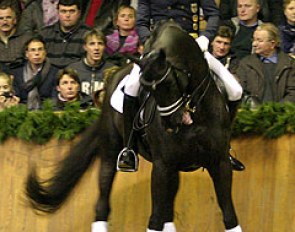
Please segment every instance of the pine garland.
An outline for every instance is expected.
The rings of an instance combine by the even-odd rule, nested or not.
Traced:
[[[8,138],[12,137],[27,141],[33,142],[39,144],[47,143],[51,138],[68,140],[72,139],[95,121],[100,116],[100,110],[96,108],[91,108],[85,111],[81,111],[79,107],[79,103],[68,104],[63,112],[58,113],[54,111],[52,103],[49,101],[45,103],[42,111],[28,111],[24,105],[17,106],[6,109],[0,113],[0,142],[4,142]],[[266,103],[255,109],[251,109],[249,105],[242,105],[236,116],[233,126],[233,137],[257,135],[269,138],[277,138],[285,134],[295,134],[295,104],[289,103],[282,104],[278,103]]]

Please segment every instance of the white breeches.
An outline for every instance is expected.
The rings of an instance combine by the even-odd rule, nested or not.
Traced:
[[[235,101],[240,100],[242,96],[243,90],[241,86],[237,80],[235,78],[222,63],[218,60],[211,54],[208,52],[204,52],[204,56],[206,59],[208,63],[210,70],[212,70],[224,84],[228,97],[229,101]]]

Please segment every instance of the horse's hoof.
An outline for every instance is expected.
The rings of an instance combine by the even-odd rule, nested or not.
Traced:
[[[238,160],[232,156],[230,154],[229,157],[232,167],[233,170],[237,171],[241,171],[245,170],[245,166]]]

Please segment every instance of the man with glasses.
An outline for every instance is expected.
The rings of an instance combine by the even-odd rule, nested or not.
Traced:
[[[278,28],[272,24],[266,23],[258,26],[253,35],[253,44],[254,54],[248,56],[241,60],[237,73],[241,81],[245,93],[251,96],[255,96],[261,103],[268,102],[295,102],[295,60],[280,50],[279,45],[280,40]]]
[[[0,3],[0,63],[10,68],[18,65],[23,62],[23,56],[22,51],[24,45],[31,37],[31,33],[22,33],[17,30],[17,22],[16,11],[9,5],[3,4],[5,3]]]
[[[46,99],[50,99],[56,95],[56,80],[58,69],[51,65],[49,61],[46,56],[47,55],[45,47],[45,43],[42,38],[38,37],[34,37],[28,41],[25,46],[25,56],[27,61],[21,66],[15,69],[11,70],[14,77],[13,86],[15,91],[15,95],[20,98],[20,103],[27,104],[29,110],[36,110],[41,108],[42,102]]]
[[[50,59],[51,63],[59,68],[63,68],[74,62],[80,60],[84,53],[83,46],[83,36],[85,32],[91,30],[87,26],[80,21],[80,17],[81,13],[80,11],[81,7],[79,0],[60,0],[58,4],[58,11],[59,21],[52,25],[44,28],[41,33],[45,41],[48,54],[48,58]]]

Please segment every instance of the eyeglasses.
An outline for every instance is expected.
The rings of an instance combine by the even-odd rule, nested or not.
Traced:
[[[32,53],[37,52],[41,52],[45,51],[45,48],[43,47],[39,47],[41,48],[31,48],[27,50],[28,52]]]

